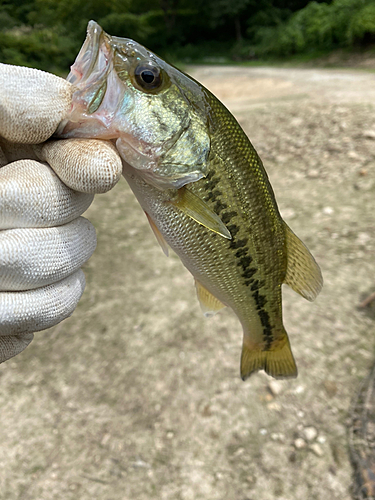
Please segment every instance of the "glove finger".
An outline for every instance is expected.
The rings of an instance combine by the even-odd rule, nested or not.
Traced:
[[[31,332],[30,333],[52,327],[72,314],[84,290],[85,284],[85,279],[82,270],[79,270],[70,276],[54,284],[50,285],[34,290],[19,292],[0,292],[0,336],[15,335]]]
[[[76,218],[84,212],[92,202],[94,195],[75,192],[63,184],[57,176],[48,166],[33,160],[21,160],[7,165],[0,169],[0,229],[5,229],[25,227],[50,227],[65,224]]]
[[[74,190],[87,193],[103,193],[113,188],[120,178],[122,171],[122,164],[121,159],[116,149],[110,142],[91,139],[67,139],[69,140],[50,141],[34,148],[41,160],[46,161],[65,184]]]
[[[5,164],[24,159],[40,160],[34,151],[33,145],[29,144],[23,144],[10,142],[1,137],[0,138],[0,145],[6,159]]]
[[[67,115],[71,105],[72,87],[67,81],[49,73],[30,68],[0,64],[0,135],[13,142],[35,144],[45,141],[53,134],[61,120]]]
[[[48,228],[34,228],[12,229],[0,231],[0,291],[18,291],[34,289],[57,282],[70,275],[77,270],[90,258],[96,247],[96,238],[94,226],[86,219],[81,217],[69,223],[58,227]]]
[[[0,146],[0,168],[7,164],[8,162],[8,161],[2,148]]]
[[[34,337],[33,333],[28,333],[22,335],[0,336],[0,363],[1,363],[15,356],[21,352],[30,344]]]

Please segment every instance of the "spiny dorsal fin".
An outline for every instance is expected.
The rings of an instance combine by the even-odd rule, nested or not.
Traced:
[[[169,248],[167,243],[160,231],[151,217],[147,212],[145,212],[151,228],[152,229],[154,234],[164,253],[168,258],[169,255]]]
[[[203,313],[206,317],[210,317],[223,308],[226,307],[223,303],[208,291],[199,281],[195,279],[195,284],[198,298]]]
[[[294,290],[308,300],[313,301],[319,293],[323,284],[323,280],[320,269],[313,256],[304,244],[293,232],[284,221],[285,234],[286,236],[287,258],[287,270],[284,282]]]
[[[257,349],[252,349],[244,342],[242,350],[241,361],[241,377],[244,381],[253,373],[262,369],[269,375],[278,379],[289,378],[293,378],[297,377],[298,372],[286,332],[284,330],[284,335],[270,350],[264,351]]]
[[[233,239],[227,228],[218,215],[212,211],[206,203],[186,188],[183,187],[178,190],[178,194],[176,199],[170,201],[171,204],[182,211],[186,215],[210,230],[228,239]]]

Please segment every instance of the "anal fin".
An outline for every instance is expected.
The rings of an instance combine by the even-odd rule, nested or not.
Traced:
[[[284,282],[294,290],[308,300],[313,301],[319,293],[323,284],[323,278],[319,267],[311,253],[301,240],[297,237],[284,221],[284,226],[286,239],[287,255],[287,270]]]
[[[233,239],[229,231],[218,215],[212,211],[206,203],[186,188],[183,187],[178,190],[177,198],[169,202],[175,207],[182,211],[183,213],[208,229],[227,239]]]
[[[277,379],[288,378],[293,378],[297,377],[298,372],[286,332],[285,333],[285,337],[279,340],[274,348],[266,351],[254,348],[252,350],[244,341],[241,358],[241,377],[244,381],[253,373],[262,369],[269,375]]]
[[[212,294],[195,278],[195,283],[198,299],[204,316],[209,317],[213,316],[217,312],[226,306],[218,299]]]
[[[151,217],[146,211],[145,213],[146,215],[149,223],[154,234],[164,253],[168,258],[169,255],[169,248],[167,243],[160,231]]]

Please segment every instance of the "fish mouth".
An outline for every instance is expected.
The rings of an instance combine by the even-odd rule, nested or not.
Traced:
[[[103,43],[108,36],[103,30],[95,21],[91,20],[88,24],[87,29],[87,33],[85,41],[80,50],[68,76],[66,80],[75,86],[83,83],[89,79],[94,70],[99,58],[99,52]]]
[[[73,85],[73,96],[72,105],[68,116],[60,123],[54,135],[64,138],[74,137],[92,137],[111,138],[108,129],[109,124],[105,113],[102,117],[96,113],[103,101],[107,93],[107,81],[113,67],[113,54],[112,39],[96,22],[91,20],[87,27],[87,35],[66,80]],[[96,120],[96,127],[92,126],[88,132],[78,133],[83,122],[89,120],[93,124]],[[117,96],[111,98],[114,110],[122,94],[118,91]],[[109,92],[110,96],[115,92]]]

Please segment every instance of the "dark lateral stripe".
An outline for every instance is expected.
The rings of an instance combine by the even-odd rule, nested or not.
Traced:
[[[213,178],[205,184],[204,188],[207,190],[212,191],[216,186],[219,183],[220,179],[218,178]]]
[[[214,206],[214,211],[218,214],[223,210],[229,207],[228,206],[228,205],[224,203],[222,203],[219,199]]]
[[[245,256],[240,259],[239,260],[237,265],[241,266],[244,270],[244,271],[248,268],[252,261],[252,258],[249,256]]]
[[[237,216],[237,213],[233,211],[229,212],[227,212],[223,214],[222,214],[221,218],[224,224],[225,224],[229,223],[231,219],[235,216]]]
[[[252,291],[255,291],[259,289],[259,280],[255,280],[252,285],[251,288]]]
[[[232,238],[239,232],[239,227],[234,224],[230,224],[232,225],[227,225],[227,228],[231,234]],[[237,257],[237,252],[236,255]]]
[[[244,277],[246,279],[250,279],[257,271],[257,269],[255,268],[248,268],[242,273],[242,277]]]
[[[258,313],[261,323],[263,327],[263,334],[265,341],[265,345],[264,350],[269,350],[271,347],[274,340],[272,329],[268,312],[263,309],[259,308],[261,309],[258,309]],[[257,304],[257,300],[259,300],[259,297],[263,297],[265,300],[265,297],[254,294],[253,296]]]
[[[222,196],[222,192],[220,190],[216,189],[215,190],[210,192],[208,195],[207,199],[210,200],[212,200],[214,202],[216,201],[218,197]]]
[[[251,290],[254,291],[258,290],[265,286],[265,280],[254,280],[252,285]]]
[[[254,298],[256,302],[258,308],[261,309],[264,307],[267,302],[267,298],[263,295],[260,294],[258,290],[256,290],[253,295]]]
[[[239,258],[247,254],[247,249],[245,248],[241,248],[241,249],[237,251],[235,255],[236,255],[237,258]],[[233,237],[233,234],[231,230],[230,231],[230,226],[227,226],[228,229],[231,233]]]
[[[244,247],[246,247],[248,240],[248,239],[244,238],[246,239],[238,240],[231,240],[230,245],[229,245],[231,249],[236,249]]]

